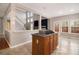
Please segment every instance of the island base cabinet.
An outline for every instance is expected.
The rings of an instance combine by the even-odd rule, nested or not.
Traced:
[[[47,36],[42,37],[44,36],[32,35],[32,55],[48,55],[52,53],[53,53],[53,52],[56,48],[58,44],[58,35],[56,34],[52,34]]]

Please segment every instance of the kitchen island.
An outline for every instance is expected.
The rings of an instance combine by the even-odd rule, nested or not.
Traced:
[[[53,53],[53,51],[57,48],[58,42],[58,34],[56,33],[35,33],[37,34],[33,34],[32,37],[32,55],[51,55],[49,54]]]

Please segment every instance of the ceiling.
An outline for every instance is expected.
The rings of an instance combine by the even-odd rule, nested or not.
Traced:
[[[8,7],[8,3],[0,3],[0,17],[3,17]]]
[[[44,16],[49,18],[54,17],[66,15],[70,14],[79,13],[79,3],[27,3],[23,4],[23,5],[32,9],[39,12],[40,14],[44,15]]]
[[[38,12],[39,14],[45,16],[43,17],[48,17],[48,18],[61,16],[70,14],[79,13],[79,3],[22,3],[22,5],[30,8]],[[8,7],[8,3],[0,3],[0,17],[3,17],[5,13],[5,11],[6,11]]]

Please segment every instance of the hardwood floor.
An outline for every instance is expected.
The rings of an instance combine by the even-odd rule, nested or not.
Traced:
[[[6,41],[4,37],[1,35],[0,36],[0,50],[4,49],[9,48],[9,46]]]

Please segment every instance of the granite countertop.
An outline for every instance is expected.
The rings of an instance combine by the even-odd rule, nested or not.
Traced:
[[[49,36],[57,33],[46,34],[34,33],[36,34],[31,34],[35,36],[40,36],[44,37]]]

